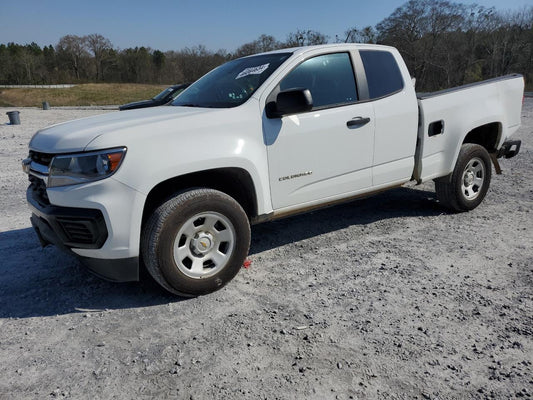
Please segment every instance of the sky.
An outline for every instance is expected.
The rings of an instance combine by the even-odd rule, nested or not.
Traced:
[[[288,33],[308,29],[315,30],[327,35],[330,41],[335,41],[336,35],[343,36],[345,31],[353,27],[373,26],[388,16],[408,0],[331,0],[327,1],[275,0],[262,1],[252,0],[173,0],[106,0],[46,0],[0,0],[0,43],[14,42],[20,44],[35,42],[40,46],[51,45],[55,46],[62,36],[70,34],[81,36],[93,33],[98,33],[109,39],[115,48],[139,47],[143,46],[164,51],[204,45],[207,49],[215,51],[221,49],[231,52],[241,45],[256,39],[262,34],[272,35],[279,40],[285,40]],[[533,0],[462,0],[462,4],[477,4],[502,10],[516,10],[533,5]]]

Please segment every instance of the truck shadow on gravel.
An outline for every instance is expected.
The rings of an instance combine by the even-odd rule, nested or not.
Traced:
[[[435,193],[423,190],[406,188],[401,187],[371,197],[300,215],[254,226],[252,230],[252,241],[250,251],[250,255],[256,254],[266,250],[352,226],[366,225],[381,220],[404,217],[435,216],[447,213],[435,200]]]
[[[142,282],[120,283],[108,282],[93,275],[82,265],[78,259],[51,246],[42,249],[33,228],[23,229],[0,233],[0,318],[26,318],[131,308],[147,307],[181,301],[184,300],[166,293],[150,277],[141,275]]]
[[[0,233],[0,318],[25,318],[130,308],[147,307],[187,300],[168,294],[151,279],[145,271],[141,271],[141,282],[125,283],[111,283],[94,276],[75,258],[53,247],[41,248],[36,236],[31,228]],[[431,216],[442,214],[442,210],[434,199],[434,192],[401,188],[369,198],[281,220],[258,225],[253,227],[250,255],[351,226],[366,225],[376,221],[400,217]]]

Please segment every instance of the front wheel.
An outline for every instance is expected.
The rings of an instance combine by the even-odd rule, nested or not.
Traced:
[[[166,289],[174,294],[193,296],[210,293],[221,288],[238,273],[248,253],[250,241],[250,228],[247,216],[241,206],[231,197],[219,191],[208,189],[196,189],[179,194],[165,202],[154,211],[143,228],[141,243],[141,253],[147,269],[155,280]]]
[[[477,207],[483,200],[489,188],[491,177],[491,163],[489,154],[485,148],[476,144],[463,144],[460,151],[454,171],[450,175],[435,180],[435,187],[437,198],[442,205],[454,211],[468,211]]]

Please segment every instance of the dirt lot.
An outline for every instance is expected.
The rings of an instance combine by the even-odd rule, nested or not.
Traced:
[[[36,129],[56,122],[109,111],[20,109],[21,126],[7,126],[6,109],[0,108],[0,275],[0,399],[48,398],[92,398],[267,399],[408,399],[532,398],[533,387],[533,99],[525,99],[522,127],[516,136],[524,142],[518,157],[502,161],[503,175],[493,177],[491,188],[483,204],[471,213],[457,214],[445,213],[435,200],[431,182],[416,188],[402,188],[365,200],[252,228],[251,265],[223,290],[204,297],[184,300],[165,294],[147,278],[142,283],[112,284],[92,276],[75,259],[51,247],[41,249],[29,223],[29,213],[24,201],[27,182],[19,163],[26,155],[29,140]]]

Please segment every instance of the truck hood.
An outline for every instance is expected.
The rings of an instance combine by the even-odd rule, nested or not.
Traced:
[[[181,107],[167,106],[109,113],[56,124],[38,131],[31,140],[29,146],[33,150],[46,153],[62,153],[83,151],[97,137],[130,128],[137,128],[156,123],[181,119],[194,115],[212,113],[220,110],[216,109]]]

